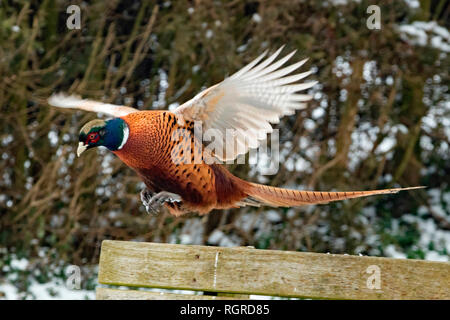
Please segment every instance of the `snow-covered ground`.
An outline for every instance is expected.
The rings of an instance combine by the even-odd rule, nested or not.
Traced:
[[[49,300],[91,300],[95,299],[95,291],[91,290],[80,290],[67,288],[61,280],[56,279],[52,279],[52,281],[45,283],[39,283],[33,280],[28,288],[28,292],[19,291],[18,288],[9,282],[7,282],[0,284],[0,299],[13,300],[26,299]]]

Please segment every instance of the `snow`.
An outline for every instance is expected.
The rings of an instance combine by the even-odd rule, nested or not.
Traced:
[[[57,132],[54,130],[50,130],[48,134],[48,138],[50,142],[51,146],[53,146],[54,147],[58,145],[59,140]]]
[[[377,70],[376,61],[372,60],[373,61],[368,61],[364,63],[363,70],[363,79],[368,83],[373,83],[374,81],[374,79],[377,73]]]
[[[20,258],[22,259],[13,259],[10,264],[11,268],[19,270],[25,270],[28,266],[28,260],[24,258]]]
[[[351,75],[353,71],[353,70],[349,61],[344,58],[346,57],[339,56],[337,57],[336,57],[332,71],[339,78],[344,76],[347,77]]]
[[[84,299],[95,300],[95,292],[90,290],[72,290],[67,288],[59,281],[53,279],[52,281],[42,284],[35,281],[32,281],[28,289],[29,294],[25,296],[23,292],[19,292],[13,284],[7,282],[5,283],[0,283],[0,291],[5,295],[1,298],[8,300],[32,299],[45,300],[86,300]]]
[[[208,29],[205,34],[205,37],[208,39],[212,38],[214,34],[214,32],[210,29]]]
[[[38,282],[35,277],[41,275],[41,270],[36,268],[35,265],[25,258],[19,258],[14,254],[10,254],[11,261],[3,266],[1,270],[6,276],[0,279],[0,299],[14,300],[23,299],[31,299],[48,300],[52,299],[67,300],[96,299],[94,290],[81,290],[71,289],[64,279],[50,274],[50,281],[43,283]],[[20,275],[26,275],[27,288],[26,291],[17,289],[22,287],[24,286],[19,281]],[[48,250],[41,249],[39,253],[42,263],[46,263],[47,259],[46,254]],[[58,274],[62,270],[66,270],[67,267],[61,269],[61,267],[53,264],[50,269],[53,269],[54,274]],[[8,254],[5,250],[2,254]]]
[[[431,252],[427,252],[425,256],[425,260],[438,261],[444,262],[448,262],[449,261],[448,257],[441,255],[434,251],[429,251]]]
[[[181,229],[178,233],[171,235],[169,241],[171,243],[189,244],[198,245],[203,244],[203,240],[204,226],[200,218],[194,218],[192,219],[186,220]]]
[[[425,46],[429,44],[433,47],[440,50],[444,52],[450,52],[450,32],[445,28],[439,25],[434,21],[424,22],[426,21],[415,21],[410,24],[403,24],[398,26],[398,30],[402,33],[401,34],[402,39],[414,45]]]
[[[2,145],[5,146],[9,145],[13,140],[14,142],[14,138],[12,134],[7,134],[2,137]]]
[[[442,261],[450,261],[450,231],[446,230],[440,229],[433,218],[423,218],[409,214],[401,217],[399,221],[404,221],[412,224],[416,224],[420,235],[420,238],[417,244],[417,248],[424,252],[425,252],[425,260]],[[418,212],[426,213],[429,211],[423,207]],[[432,248],[432,251],[430,248],[430,244]],[[447,254],[443,253],[447,251]]]
[[[387,257],[395,258],[400,259],[406,259],[406,254],[405,254],[397,249],[392,243],[385,248],[384,247],[384,251]]]
[[[321,107],[317,107],[312,111],[312,115],[311,115],[314,120],[316,120],[323,117],[325,114],[325,109]],[[315,94],[314,99],[316,99],[316,95]],[[317,98],[320,99],[320,98],[321,97]]]
[[[237,52],[238,52],[240,53],[245,51],[246,50],[247,50],[249,43],[245,43],[247,44],[244,44],[240,46],[237,48]]]
[[[279,211],[273,210],[268,210],[266,213],[265,211],[266,217],[270,222],[275,223],[280,222],[282,219],[281,213]]]
[[[420,4],[419,0],[404,0],[409,7],[413,9],[417,9],[420,8]]]
[[[379,130],[377,127],[373,127],[368,123],[363,123],[351,133],[352,142],[350,146],[349,167],[351,170],[355,169],[358,164],[369,156],[371,150],[372,150],[374,142],[376,139]]]
[[[199,65],[194,65],[192,68],[192,73],[194,73],[194,74],[198,72],[201,68]]]
[[[256,23],[260,23],[262,20],[261,16],[259,14],[255,13],[254,15],[253,13],[252,20]]]
[[[348,4],[351,0],[328,0],[328,1],[324,3],[324,4],[328,2],[333,5],[335,6],[339,6],[348,5]],[[355,2],[360,2],[360,0],[353,0]]]
[[[169,86],[168,79],[168,75],[166,71],[162,69],[158,70],[160,82],[159,83],[159,89],[157,98],[154,100],[152,106],[154,109],[163,108],[166,106],[166,92]]]

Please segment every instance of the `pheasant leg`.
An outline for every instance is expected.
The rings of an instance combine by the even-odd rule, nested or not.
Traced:
[[[178,202],[182,200],[178,194],[172,193],[166,191],[162,191],[158,193],[154,193],[150,191],[150,190],[146,188],[141,191],[141,200],[146,209],[147,213],[157,214],[162,206],[163,206],[165,202]]]

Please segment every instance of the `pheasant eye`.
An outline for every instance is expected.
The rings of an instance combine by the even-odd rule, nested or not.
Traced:
[[[100,138],[98,133],[90,133],[88,136],[88,141],[92,143],[94,143],[98,142],[98,141]]]

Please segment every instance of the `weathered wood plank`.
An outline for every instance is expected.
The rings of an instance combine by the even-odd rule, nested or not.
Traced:
[[[450,299],[450,263],[373,257],[295,252],[270,250],[262,250],[239,247],[231,248],[117,241],[105,240],[102,244],[99,273],[99,282],[104,284],[163,288],[280,296],[337,299]]]
[[[99,300],[233,300],[236,298],[228,297],[217,296],[203,295],[181,294],[159,292],[142,291],[134,290],[110,289],[111,288],[96,288],[96,299]]]

